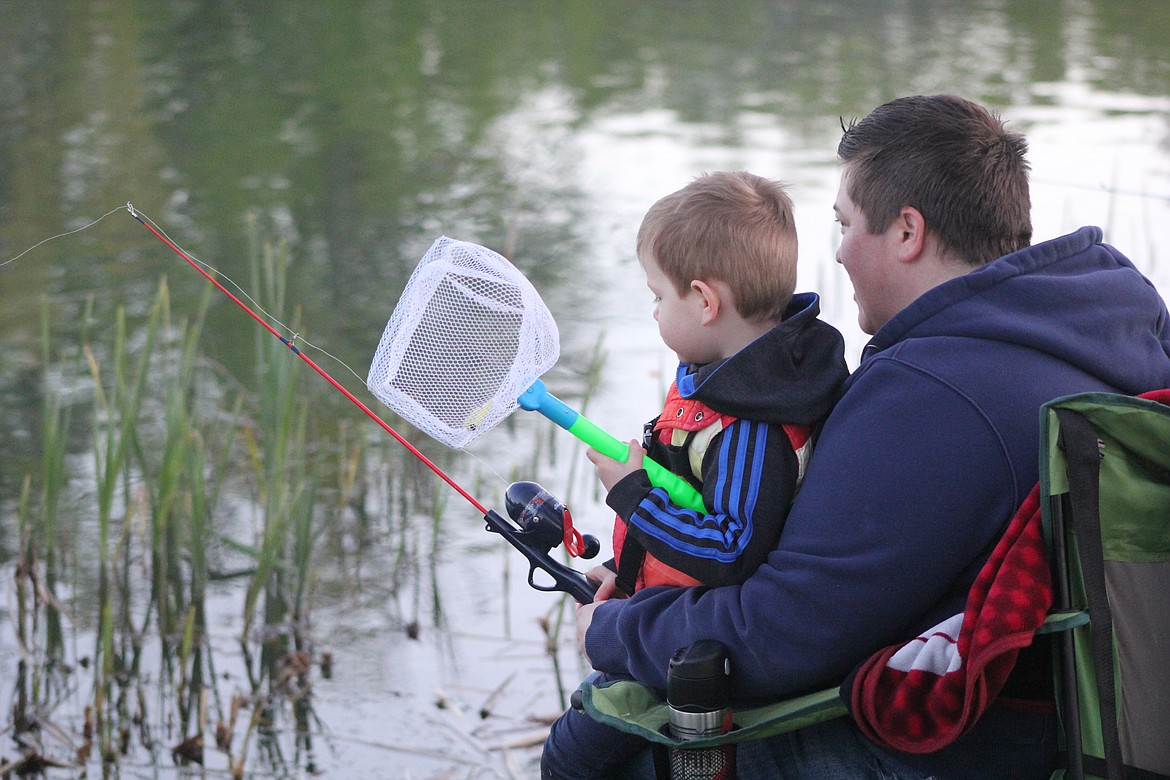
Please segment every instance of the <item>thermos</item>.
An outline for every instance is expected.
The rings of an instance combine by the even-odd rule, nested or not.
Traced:
[[[726,733],[732,728],[732,711],[730,705],[730,665],[725,647],[715,640],[701,640],[675,652],[669,663],[667,697],[670,733],[679,741],[690,741]],[[669,752],[671,780],[733,780],[735,776],[735,744],[729,743],[720,746],[694,749],[672,747]]]

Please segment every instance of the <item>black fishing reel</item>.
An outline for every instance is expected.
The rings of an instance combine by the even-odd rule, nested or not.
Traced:
[[[527,481],[513,482],[507,489],[505,496],[505,505],[508,515],[520,528],[525,537],[539,550],[546,552],[563,543],[573,556],[591,559],[597,555],[601,546],[597,538],[588,534],[582,535],[573,528],[571,515],[567,507],[538,483]]]
[[[501,535],[529,560],[528,584],[535,589],[543,591],[560,591],[568,594],[582,604],[591,603],[598,586],[583,574],[552,558],[548,552],[564,543],[571,554],[585,558],[595,557],[600,550],[600,543],[596,537],[581,534],[572,527],[571,516],[566,506],[538,484],[531,482],[515,482],[506,491],[506,509],[513,522],[509,522],[494,511],[489,511],[484,517],[487,530]],[[551,580],[551,584],[536,581],[536,570],[542,570]]]

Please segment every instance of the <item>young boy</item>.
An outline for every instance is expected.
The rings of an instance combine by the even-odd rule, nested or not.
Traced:
[[[633,441],[625,463],[588,451],[617,517],[614,532],[615,560],[588,573],[599,585],[597,600],[655,585],[724,585],[744,581],[774,548],[811,451],[812,434],[831,409],[848,374],[840,333],[817,318],[820,302],[814,293],[795,295],[797,244],[791,201],[781,184],[742,171],[706,174],[654,204],[644,218],[637,237],[636,252],[655,300],[654,314],[662,339],[681,361],[661,415],[646,426],[645,447],[651,457],[700,489],[708,515],[674,505],[664,490],[652,486],[642,465],[643,448]],[[571,708],[552,727],[542,762],[542,777],[605,777],[646,745],[643,740],[597,723]]]
[[[607,491],[607,504],[616,511],[613,574],[599,566],[589,574],[603,583],[599,598],[610,597],[614,583],[625,596],[651,585],[725,585],[744,581],[774,548],[811,451],[813,430],[829,411],[847,374],[841,335],[817,318],[820,303],[814,293],[795,295],[797,244],[791,201],[781,184],[742,171],[706,174],[654,204],[644,218],[637,237],[636,252],[655,300],[654,314],[662,339],[681,361],[661,415],[646,425],[644,446],[651,457],[701,490],[708,515],[674,505],[664,491],[652,487],[642,466],[643,448],[632,442],[630,459],[623,464],[590,449],[588,455]]]

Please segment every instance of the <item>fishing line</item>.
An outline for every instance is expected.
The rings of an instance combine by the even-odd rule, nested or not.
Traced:
[[[472,504],[476,509],[486,514],[487,510],[435,464],[401,436],[303,352],[302,348],[309,348],[329,358],[364,384],[365,379],[343,360],[327,350],[310,342],[269,312],[240,285],[227,275],[183,249],[150,217],[128,202],[108,211],[96,219],[78,228],[47,237],[8,260],[0,262],[0,268],[15,262],[46,243],[84,231],[96,225],[114,213],[125,210],[222,292],[242,308],[268,331],[279,339],[352,402],[360,408],[401,444]],[[491,464],[473,453],[467,453],[484,466],[502,483],[508,482]],[[270,322],[287,332],[287,337],[276,330]],[[236,293],[225,288],[219,279],[230,285]]]
[[[221,278],[237,291],[240,297],[246,299],[253,307],[278,326],[290,334],[290,340],[296,341],[326,356],[342,367],[360,381],[365,382],[364,378],[344,361],[327,350],[310,342],[260,305],[245,289],[226,274],[184,250],[181,254],[192,262]],[[0,268],[15,262],[41,246],[51,241],[78,233],[93,227],[112,214],[125,210],[145,224],[150,223],[151,229],[173,247],[177,248],[178,244],[170,238],[164,230],[146,214],[138,210],[129,202],[125,205],[115,207],[98,218],[81,227],[45,238],[14,257],[0,263]]]
[[[296,343],[300,335],[283,336],[265,317],[290,330],[266,311],[263,317],[217,279],[218,271],[187,253],[147,217],[128,202],[84,227],[46,239],[0,266],[7,265],[50,240],[84,230],[123,208],[133,217],[221,292],[238,305],[262,327],[279,340],[469,503],[483,515],[486,530],[498,534],[526,557],[529,563],[528,584],[537,590],[563,592],[583,604],[593,601],[597,586],[582,573],[550,557],[551,549],[563,543],[571,555],[592,558],[601,548],[597,539],[574,530],[568,508],[534,482],[517,482],[510,484],[505,494],[505,501],[512,523],[486,507],[301,350]],[[535,578],[539,569],[552,578],[551,584],[538,582]],[[258,310],[264,311],[248,294],[228,279]],[[354,373],[345,363],[329,353],[314,347]]]
[[[118,206],[102,215],[102,216],[81,227],[46,238],[25,250],[18,255],[6,261],[0,263],[0,268],[13,263],[44,244],[59,238],[66,237],[83,231],[97,224],[112,214],[126,207]]]
[[[183,259],[194,269],[221,292],[233,301],[266,330],[278,339],[332,386],[360,409],[436,475],[458,493],[483,515],[488,516],[489,510],[445,472],[386,422],[299,348],[295,342],[299,335],[293,333],[291,338],[284,336],[239,297],[217,280],[218,272],[212,267],[193,258],[173,241],[145,215],[135,209],[131,203],[127,203],[125,208],[130,215]],[[279,320],[264,313],[279,325]],[[241,290],[244,297],[253,300]],[[343,361],[333,358],[343,365]]]
[[[1143,199],[1170,202],[1170,194],[1110,186],[1103,183],[1097,184],[1090,184],[1041,178],[1034,178],[1031,183],[1061,188],[1086,190],[1111,195],[1134,197]]]
[[[147,215],[134,207],[129,201],[125,207],[128,212],[187,260],[198,264],[200,273],[209,278],[210,273],[222,278],[229,284],[258,311],[289,334],[287,340],[276,334],[284,343],[295,351],[293,344],[297,342],[324,355],[342,367],[362,383],[366,380],[343,360],[329,351],[310,342],[260,305],[245,289],[221,271],[184,250],[155,222]],[[507,480],[487,461],[471,452],[466,453],[484,466],[503,484],[509,484]]]
[[[146,226],[173,249],[180,252],[180,256],[200,266],[196,269],[205,276],[209,275],[204,270],[227,282],[232,288],[256,310],[289,334],[289,341],[297,342],[324,355],[342,367],[360,381],[365,380],[342,359],[323,348],[312,343],[268,311],[247,292],[244,288],[225,273],[184,250],[151,218],[128,202],[124,207],[128,212]]]

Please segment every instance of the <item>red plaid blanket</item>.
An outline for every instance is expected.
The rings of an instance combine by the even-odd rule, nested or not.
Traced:
[[[954,616],[906,643],[885,648],[860,665],[846,685],[850,710],[862,733],[879,745],[914,753],[926,753],[945,747],[966,732],[998,694],[1013,667],[1020,649],[1031,643],[1035,631],[1044,621],[1052,600],[1051,578],[1042,536],[1038,485],[1021,506],[971,588],[964,613]]]

